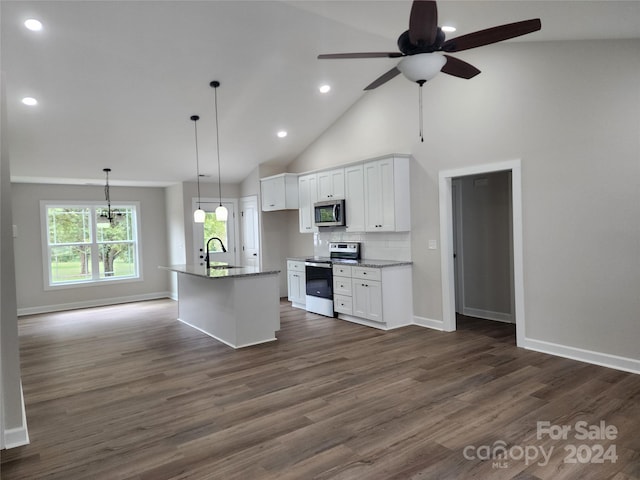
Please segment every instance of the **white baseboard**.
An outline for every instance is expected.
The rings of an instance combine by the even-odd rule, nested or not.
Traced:
[[[146,294],[119,297],[105,298],[76,302],[72,302],[63,304],[49,305],[34,307],[19,308],[16,315],[20,316],[45,313],[103,306],[142,301],[166,298],[171,298],[171,292],[157,292]]]
[[[509,313],[491,311],[480,309],[465,307],[461,310],[463,310],[463,315],[468,316],[490,320],[503,322],[508,323],[515,323],[513,315]]]
[[[420,326],[437,330],[444,331],[444,322],[441,320],[436,320],[423,317],[415,316],[414,314],[413,320],[413,324]]]
[[[523,342],[518,346],[526,349],[554,355],[579,361],[624,371],[637,374],[640,374],[640,360],[578,348],[529,338],[525,337]]]
[[[21,446],[27,445],[30,443],[27,426],[26,413],[22,384],[20,382],[20,389],[22,409],[22,414],[21,425],[15,428],[4,430],[4,439],[3,437],[4,448],[9,449]]]

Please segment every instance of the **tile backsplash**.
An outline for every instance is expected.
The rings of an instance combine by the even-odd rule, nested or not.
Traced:
[[[349,233],[342,231],[334,230],[330,230],[314,233],[314,255],[319,256],[329,256],[328,242],[352,241],[361,243],[361,257],[365,259],[377,259],[407,261],[411,261],[411,247],[410,232],[392,233]]]

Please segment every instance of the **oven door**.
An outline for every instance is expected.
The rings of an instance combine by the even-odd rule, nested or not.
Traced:
[[[306,295],[316,297],[333,300],[333,294],[332,265],[329,263],[323,263],[305,262],[306,286]]]

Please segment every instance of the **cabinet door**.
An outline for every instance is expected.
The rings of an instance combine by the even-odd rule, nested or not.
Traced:
[[[313,206],[317,199],[317,178],[316,174],[299,176],[299,227],[301,233],[309,233],[318,231],[314,224],[314,213]]]
[[[374,232],[395,231],[394,174],[394,158],[390,158],[364,163],[364,170],[365,214],[365,227],[366,231]]]
[[[352,279],[352,307],[353,315],[359,317],[363,318],[367,318],[368,306],[368,293],[365,281],[357,279]]]
[[[262,211],[269,211],[284,209],[285,198],[284,183],[284,178],[272,178],[261,181],[261,189]]]
[[[363,165],[361,164],[345,168],[345,205],[346,213],[345,217],[346,223],[346,230],[349,232],[365,232],[365,197],[364,188]]]
[[[378,322],[384,322],[382,315],[382,297],[381,282],[354,278],[352,281],[352,303],[353,315],[359,317]]]
[[[293,302],[300,304],[304,304],[306,300],[306,294],[304,273],[296,271],[288,271],[288,299]]]
[[[383,322],[382,313],[382,295],[381,282],[375,281],[369,281],[365,282],[368,295],[367,314],[367,319],[378,322]]]
[[[344,168],[327,171],[317,173],[318,191],[318,200],[335,199],[345,199]]]
[[[391,158],[378,161],[380,197],[381,203],[379,213],[379,221],[380,226],[379,231],[395,231],[395,199],[394,160]]]
[[[368,162],[363,165],[365,209],[365,231],[378,231],[381,225],[381,215],[380,211],[381,207],[380,186],[381,184],[380,175],[380,170],[378,166],[378,162]]]

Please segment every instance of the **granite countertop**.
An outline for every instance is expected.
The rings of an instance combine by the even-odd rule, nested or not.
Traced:
[[[287,260],[300,261],[304,262],[309,259],[313,259],[319,261],[326,261],[330,260],[333,264],[338,264],[374,268],[380,268],[412,265],[412,261],[387,260],[371,259],[346,260],[338,259],[332,259],[329,257],[317,257],[288,257]]]
[[[160,269],[209,278],[230,278],[246,276],[266,275],[277,274],[281,271],[277,270],[263,270],[257,267],[243,266],[231,266],[224,262],[211,262],[212,268],[207,269],[205,266],[195,265],[181,265],[159,266]]]

